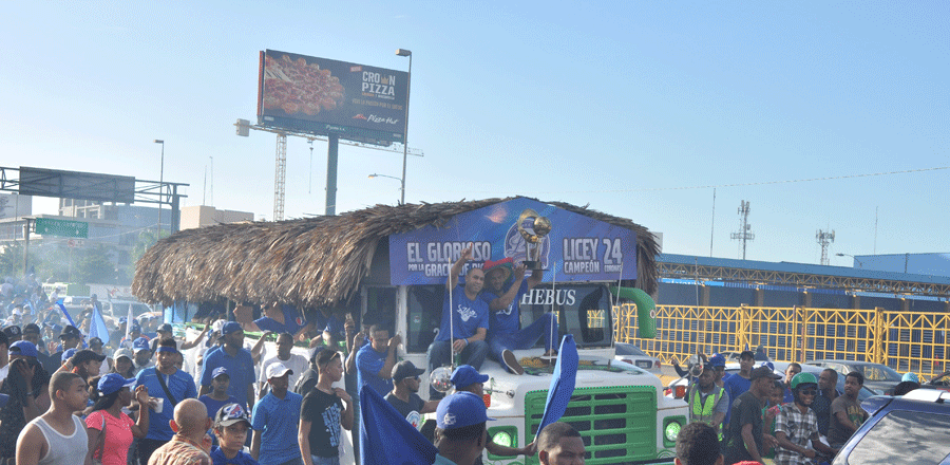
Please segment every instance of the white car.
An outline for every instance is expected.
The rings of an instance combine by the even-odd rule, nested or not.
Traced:
[[[615,343],[615,352],[614,359],[620,361],[624,362],[650,372],[658,376],[662,374],[662,365],[660,360],[645,353],[635,345],[627,343],[618,343]]]

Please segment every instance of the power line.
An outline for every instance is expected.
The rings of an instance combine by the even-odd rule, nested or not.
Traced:
[[[950,166],[937,167],[873,173],[819,177],[790,180],[767,181],[743,183],[722,184],[690,186],[668,187],[640,188],[618,189],[583,190],[534,191],[535,194],[593,193],[612,193],[680,190],[706,189],[784,184],[825,181],[885,176],[944,170],[950,169]],[[488,192],[497,193],[497,189],[493,191],[465,191],[469,193]],[[458,192],[452,191],[426,190],[430,192]]]

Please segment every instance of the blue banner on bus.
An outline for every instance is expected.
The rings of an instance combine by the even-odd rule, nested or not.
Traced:
[[[615,281],[619,279],[637,279],[636,236],[634,231],[526,198],[517,198],[460,214],[450,219],[440,228],[429,226],[412,231],[390,236],[390,265],[391,285],[444,284],[451,267],[466,246],[473,245],[472,260],[463,269],[463,274],[471,267],[481,267],[485,261],[512,258],[517,265],[527,259],[526,246],[533,239],[539,239],[530,245],[539,249],[537,259],[545,273],[544,282],[597,281]],[[539,225],[550,222],[550,231],[546,236],[533,229],[536,221]]]

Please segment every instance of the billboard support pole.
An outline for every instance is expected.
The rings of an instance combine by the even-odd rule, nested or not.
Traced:
[[[339,138],[339,134],[331,133],[328,137],[328,152],[326,206],[325,212],[326,216],[335,216],[336,207],[337,173]]]

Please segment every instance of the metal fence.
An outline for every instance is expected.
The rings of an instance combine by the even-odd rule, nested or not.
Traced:
[[[823,359],[840,359],[881,363],[901,372],[912,371],[928,378],[946,371],[945,361],[948,351],[947,331],[950,326],[950,314],[939,312],[906,312],[877,309],[838,309],[799,307],[715,307],[659,305],[655,308],[657,332],[655,339],[638,338],[637,314],[635,304],[614,307],[617,341],[637,344],[644,351],[668,363],[673,361],[684,362],[686,358],[698,352],[710,353],[736,352],[761,345],[771,359],[779,361],[805,361]]]

